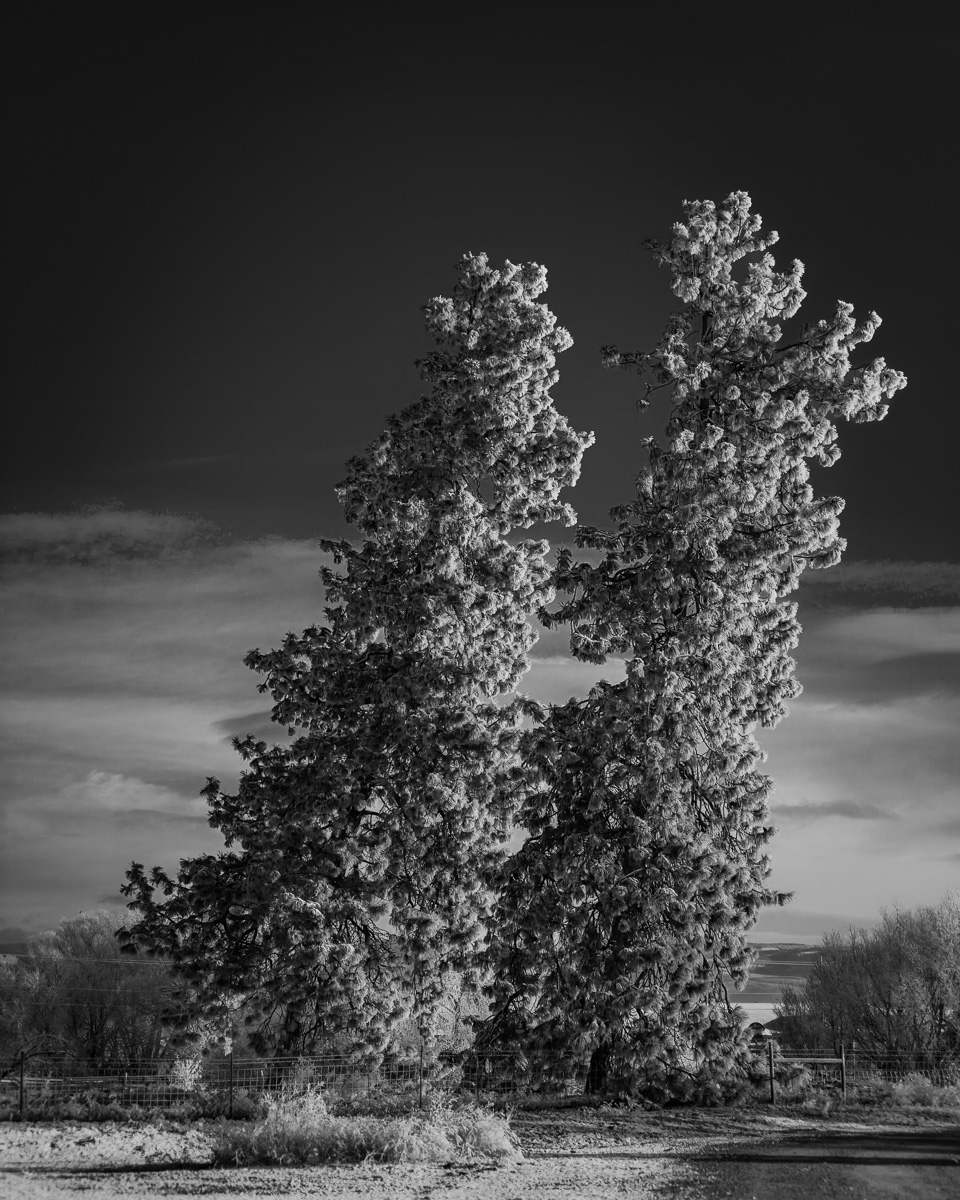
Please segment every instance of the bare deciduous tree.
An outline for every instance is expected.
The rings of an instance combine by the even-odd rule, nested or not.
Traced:
[[[10,1058],[21,1050],[29,1054],[57,1052],[92,1062],[123,1062],[155,1056],[162,1049],[164,1033],[161,1018],[171,992],[171,978],[161,964],[133,961],[122,955],[115,933],[119,921],[115,915],[100,910],[63,921],[58,928],[29,939],[26,954],[0,971],[0,1037],[4,1057]]]
[[[856,1045],[866,1051],[933,1057],[960,1052],[960,893],[950,893],[935,906],[884,911],[877,927],[871,930],[852,928],[846,934],[832,933],[823,936],[817,959],[807,980],[798,988],[786,990],[778,1010],[782,1040],[788,1044],[835,1047]]]

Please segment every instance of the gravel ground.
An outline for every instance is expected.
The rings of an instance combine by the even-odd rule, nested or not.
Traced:
[[[799,1200],[809,1197],[916,1197],[920,1200],[960,1196],[960,1128],[943,1121],[901,1119],[897,1122],[817,1121],[756,1110],[649,1112],[582,1111],[563,1113],[516,1114],[513,1124],[523,1146],[524,1159],[504,1164],[453,1162],[447,1164],[326,1166],[307,1168],[212,1168],[209,1132],[201,1126],[57,1123],[0,1125],[0,1193],[14,1200],[44,1200],[83,1193],[96,1198],[205,1196],[215,1198],[316,1196],[336,1200],[519,1200],[531,1195],[546,1200],[593,1200],[624,1196],[654,1200],[712,1200],[716,1197]]]

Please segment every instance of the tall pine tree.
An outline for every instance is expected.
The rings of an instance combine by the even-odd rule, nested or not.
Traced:
[[[327,625],[288,635],[279,650],[246,656],[274,699],[273,719],[296,735],[291,745],[269,747],[250,738],[235,743],[247,764],[236,795],[225,794],[216,779],[205,789],[212,825],[223,832],[230,852],[183,861],[177,878],[133,864],[126,889],[140,917],[128,940],[171,957],[183,982],[184,1024],[223,1023],[242,1002],[257,1046],[305,1050],[329,1033],[345,1034],[356,1048],[378,1052],[398,1018],[413,1011],[428,1037],[449,970],[473,968],[489,902],[489,885],[530,772],[516,755],[524,699],[501,700],[524,675],[534,637],[527,618],[553,596],[546,542],[511,538],[537,521],[576,520],[558,492],[577,480],[581,457],[593,436],[576,434],[551,405],[556,356],[572,341],[538,297],[546,288],[546,270],[535,264],[491,269],[484,255],[465,255],[453,295],[425,305],[426,323],[439,348],[418,364],[432,392],[396,416],[364,456],[352,460],[338,494],[360,540],[322,543],[342,570],[324,569]]]
[[[602,664],[610,655],[626,658],[626,680],[596,685],[586,698],[555,707],[528,739],[527,758],[541,772],[541,786],[525,799],[519,817],[529,836],[504,870],[490,952],[492,1016],[479,1030],[481,1046],[517,1049],[544,1068],[564,1055],[590,1062],[589,1087],[708,1098],[743,1059],[744,1045],[724,980],[743,983],[750,963],[747,935],[762,906],[786,899],[769,888],[769,780],[752,730],[778,722],[799,690],[790,653],[800,633],[795,604],[787,600],[805,567],[828,567],[840,558],[839,499],[815,497],[807,475],[810,460],[829,467],[839,458],[836,421],[880,419],[905,379],[881,360],[852,368],[850,355],[880,324],[875,313],[858,326],[849,304],[785,342],[780,321],[794,317],[804,297],[800,262],[779,274],[747,194],[735,192],[722,203],[690,202],[669,243],[648,243],[682,303],[652,352],[603,351],[607,365],[637,368],[648,380],[643,403],[664,391],[671,405],[666,444],[649,438],[633,502],[613,510],[614,529],[578,529],[575,544],[595,553],[585,562],[566,549],[558,557],[557,586],[565,598],[545,623],[571,625],[571,650],[580,660]],[[756,256],[738,280],[733,267],[748,254]]]

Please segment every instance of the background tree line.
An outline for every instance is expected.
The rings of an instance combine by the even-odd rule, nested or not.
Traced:
[[[852,928],[846,933],[824,934],[811,974],[800,987],[784,989],[778,1011],[781,1038],[786,1045],[815,1047],[855,1046],[863,1051],[936,1057],[960,1052],[960,893],[952,892],[934,906],[884,911],[875,929]]]
[[[32,1057],[57,1054],[88,1062],[116,1063],[157,1056],[164,1050],[168,1034],[162,1018],[169,1007],[172,989],[171,975],[162,963],[122,955],[117,936],[118,916],[100,910],[63,921],[58,928],[29,938],[25,954],[0,958],[0,1062],[7,1068],[22,1052]]]
[[[174,976],[165,962],[122,954],[116,913],[97,911],[62,921],[58,928],[29,937],[24,953],[0,955],[0,1070],[8,1070],[17,1063],[21,1052],[33,1060],[59,1055],[78,1063],[117,1065],[166,1055],[177,1011]],[[443,1047],[458,1051],[470,1043],[470,1021],[484,1010],[483,999],[457,976],[450,978],[440,1004]],[[408,1019],[394,1028],[390,1048],[395,1053],[413,1052],[420,1044],[416,1021]],[[256,1053],[245,1037],[240,1019],[231,1040],[231,1049],[244,1056]],[[299,1043],[282,1047],[290,1053],[318,1051],[318,1042],[306,1028]],[[322,1048],[344,1053],[350,1046],[333,1037]],[[281,1011],[275,1019],[282,1027],[285,1017]],[[217,1031],[207,1030],[214,1041]],[[202,1042],[193,1051],[204,1049]]]
[[[884,911],[876,928],[825,933],[808,978],[800,986],[784,988],[778,1006],[779,1040],[788,1047],[857,1048],[869,1054],[909,1054],[928,1059],[960,1054],[960,893],[953,892],[933,906]],[[0,957],[0,1061],[8,1068],[23,1050],[30,1057],[58,1054],[89,1063],[122,1063],[162,1055],[168,1050],[174,979],[164,963],[121,955],[115,915],[103,911],[80,915],[28,940],[26,954]],[[486,1015],[488,1005],[459,978],[450,980],[444,1006],[450,1049],[461,1050],[470,1044],[469,1020]],[[416,1021],[407,1020],[394,1029],[390,1049],[400,1053],[419,1043]],[[238,1052],[253,1053],[249,1045],[237,1043]]]

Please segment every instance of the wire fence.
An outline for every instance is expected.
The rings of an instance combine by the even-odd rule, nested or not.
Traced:
[[[421,1051],[411,1056],[388,1056],[375,1066],[341,1054],[291,1058],[253,1059],[230,1055],[172,1059],[163,1058],[113,1063],[81,1061],[53,1055],[32,1059],[21,1056],[0,1074],[0,1116],[85,1107],[162,1110],[181,1109],[235,1115],[259,1099],[318,1089],[332,1101],[395,1101],[399,1105],[422,1105],[430,1092],[469,1092],[479,1099],[519,1092],[524,1086],[513,1055],[487,1055],[464,1062],[453,1056],[428,1057]]]
[[[802,1061],[815,1074],[818,1062],[823,1062],[824,1068],[839,1057],[843,1058],[847,1080],[855,1083],[859,1080],[880,1080],[886,1083],[899,1083],[911,1076],[921,1075],[937,1086],[953,1086],[960,1083],[960,1055],[916,1052],[891,1052],[883,1050],[866,1050],[853,1046],[835,1050],[820,1048],[786,1048],[779,1051],[783,1061]]]
[[[121,1063],[83,1062],[55,1055],[31,1059],[23,1055],[0,1072],[0,1118],[33,1118],[55,1113],[82,1118],[93,1112],[176,1110],[187,1114],[237,1116],[248,1115],[261,1098],[318,1090],[333,1102],[372,1101],[404,1107],[422,1106],[433,1092],[466,1093],[481,1101],[583,1097],[587,1089],[587,1065],[564,1059],[535,1074],[514,1055],[466,1054],[429,1057],[422,1051],[409,1056],[388,1056],[375,1066],[339,1053],[308,1057],[259,1059],[224,1056],[138,1060]],[[859,1084],[894,1084],[919,1076],[940,1087],[960,1084],[960,1057],[898,1053],[875,1053],[854,1049],[776,1049],[770,1045],[769,1070],[773,1098],[774,1062],[802,1064],[820,1084],[840,1083],[844,1091]]]

